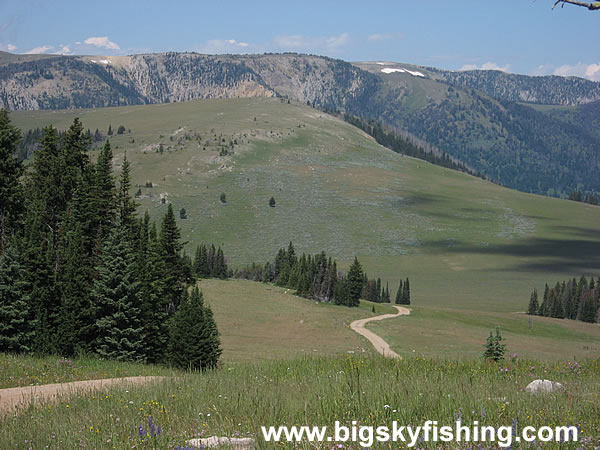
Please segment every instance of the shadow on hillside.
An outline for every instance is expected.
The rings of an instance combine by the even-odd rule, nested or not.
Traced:
[[[597,274],[600,270],[600,233],[592,229],[571,226],[567,227],[561,226],[562,231],[573,238],[568,237],[555,239],[549,238],[535,238],[521,239],[510,243],[485,246],[477,246],[461,241],[440,240],[423,243],[423,245],[433,251],[452,253],[509,256],[523,259],[518,262],[499,270],[539,272],[559,272],[588,273]]]

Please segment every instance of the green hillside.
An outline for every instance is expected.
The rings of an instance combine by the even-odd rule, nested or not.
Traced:
[[[369,274],[390,282],[393,293],[401,276],[411,280],[413,302],[420,306],[505,312],[524,311],[532,289],[570,277],[600,274],[600,207],[517,192],[465,175],[394,153],[375,144],[372,139],[351,126],[306,106],[274,99],[250,99],[219,100],[72,111],[17,112],[11,115],[15,124],[25,130],[52,124],[63,130],[78,116],[87,128],[105,133],[109,127],[125,126],[125,134],[111,136],[117,169],[121,164],[124,149],[133,164],[133,182],[141,186],[140,211],[148,210],[155,219],[167,210],[160,198],[162,193],[177,210],[185,207],[187,219],[179,221],[189,252],[201,241],[222,244],[232,267],[273,258],[277,250],[292,240],[299,252],[317,252],[323,250],[337,258],[344,268],[356,254]],[[268,206],[271,195],[277,200],[274,209]],[[220,193],[226,193],[227,203],[220,203]]]

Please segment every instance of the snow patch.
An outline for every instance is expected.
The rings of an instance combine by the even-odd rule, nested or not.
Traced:
[[[381,69],[381,72],[388,74],[395,73],[393,72],[403,73],[407,73],[414,76],[420,77],[424,77],[426,76],[422,73],[417,71],[411,71],[406,69],[398,68],[385,68]]]
[[[381,62],[376,62],[377,65],[387,65],[385,63]]]
[[[100,60],[99,62],[106,65],[111,64],[111,61],[106,59],[102,59],[104,60]]]
[[[407,71],[403,69],[391,68],[385,68],[380,71],[387,74],[388,74],[396,72],[403,73],[404,73]]]

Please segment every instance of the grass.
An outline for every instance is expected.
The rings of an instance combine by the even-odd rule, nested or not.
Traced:
[[[14,387],[29,386],[85,380],[137,376],[158,375],[169,376],[174,375],[174,371],[164,367],[113,361],[104,361],[89,357],[67,359],[51,356],[42,357],[15,355],[0,353],[0,389]]]
[[[414,304],[425,306],[505,312],[525,310],[532,288],[542,291],[545,284],[575,276],[600,274],[600,207],[522,193],[387,151],[357,129],[303,105],[261,98],[201,101],[92,110],[13,112],[14,123],[25,130],[49,124],[65,129],[77,115],[87,128],[105,130],[122,124],[132,132],[110,138],[115,152],[115,167],[118,172],[125,149],[132,164],[133,182],[142,186],[141,211],[148,210],[155,219],[163,215],[167,207],[160,202],[160,194],[165,194],[176,209],[186,208],[189,219],[179,221],[189,252],[200,241],[222,244],[232,266],[265,261],[293,239],[298,251],[315,253],[323,250],[337,258],[343,269],[357,255],[371,276],[380,276],[394,291],[400,278],[410,277]],[[219,156],[220,149],[235,141],[232,155]],[[267,201],[274,195],[278,206],[270,208]],[[227,204],[219,202],[221,191],[227,194]],[[156,153],[161,142],[166,152]],[[143,187],[148,180],[154,184],[153,188]]]
[[[127,390],[116,388],[36,407],[2,419],[1,448],[173,448],[194,437],[217,435],[222,436],[250,436],[258,439],[259,448],[290,448],[291,444],[265,444],[259,435],[261,425],[332,425],[336,419],[348,424],[355,419],[362,425],[391,425],[392,421],[419,426],[425,419],[437,420],[440,424],[451,424],[459,416],[466,425],[477,419],[481,425],[510,426],[515,420],[519,427],[579,424],[583,438],[592,439],[597,444],[600,437],[600,383],[597,376],[600,366],[599,360],[588,360],[580,366],[567,363],[541,363],[516,360],[497,365],[480,361],[463,362],[416,358],[395,361],[376,356],[355,356],[341,357],[305,357],[289,361],[273,361],[228,363],[219,370],[202,374],[191,374],[152,385]],[[522,390],[532,379],[547,378],[563,383],[567,391],[544,395],[528,394]],[[138,435],[138,426],[147,429],[149,415],[162,430],[161,435],[154,438]],[[302,443],[297,448],[315,448],[314,444]],[[555,443],[542,448],[557,448]],[[435,448],[423,443],[420,447]],[[392,445],[378,448],[398,448]]]
[[[490,327],[505,327],[516,351],[549,360],[555,348],[583,358],[598,346],[598,327],[537,319],[533,330],[540,330],[541,336],[529,336],[526,319],[513,319],[512,313],[525,310],[533,287],[543,293],[544,284],[573,277],[600,275],[600,207],[513,191],[470,176],[399,155],[381,147],[359,130],[316,110],[298,104],[258,98],[202,101],[91,110],[17,112],[11,115],[15,124],[25,130],[51,124],[65,130],[77,115],[91,131],[123,125],[132,132],[111,138],[118,173],[125,149],[132,164],[133,183],[141,186],[140,213],[147,209],[155,220],[167,212],[159,197],[166,196],[176,209],[185,208],[189,219],[178,221],[189,253],[200,241],[222,245],[231,267],[273,259],[278,249],[293,241],[298,252],[326,252],[337,259],[339,268],[346,268],[356,254],[370,276],[389,283],[393,298],[400,279],[410,277],[412,304],[422,308],[411,321],[409,338],[404,333],[404,320],[369,325],[382,332],[400,353],[412,346],[425,354],[475,356]],[[363,343],[345,327],[354,313],[337,310],[330,316],[327,304],[318,306],[322,317],[300,325],[302,308],[291,307],[287,313],[271,307],[242,304],[244,296],[272,298],[263,292],[246,291],[235,284],[214,288],[208,282],[205,296],[230,298],[214,306],[222,330],[241,328],[238,334],[224,333],[225,359],[255,358],[274,358],[357,350]],[[244,323],[244,314],[271,316],[274,329],[262,322],[259,331]],[[254,350],[252,343],[259,336],[267,344]],[[277,200],[275,209],[267,206],[271,195]],[[226,205],[218,200],[222,191],[228,196]],[[223,146],[234,154],[219,156]],[[289,325],[289,336],[277,345]],[[156,152],[162,142],[165,153]],[[235,322],[236,308],[242,311]],[[482,320],[465,320],[480,315]]]
[[[600,352],[600,326],[573,321],[529,316],[525,314],[481,312],[481,311],[413,307],[410,317],[403,317],[392,320],[370,323],[367,327],[388,341],[392,349],[402,356],[417,355],[428,358],[450,355],[458,359],[475,359],[481,356],[486,337],[495,327],[499,327],[504,338],[509,352],[525,358],[554,361],[569,358],[580,360],[596,357]]]
[[[206,302],[211,305],[219,328],[224,352],[222,356],[224,361],[287,359],[297,358],[306,355],[320,356],[347,353],[370,353],[374,351],[370,343],[350,329],[349,324],[354,320],[370,316],[396,312],[391,306],[363,301],[359,308],[350,308],[321,303],[294,296],[292,292],[275,286],[241,280],[220,281],[216,280],[204,280],[199,283]],[[370,309],[374,306],[377,311],[374,315]]]

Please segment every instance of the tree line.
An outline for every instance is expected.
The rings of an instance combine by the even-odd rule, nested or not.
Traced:
[[[593,205],[599,205],[599,200],[593,193],[589,192],[583,193],[581,190],[575,190],[570,193],[568,199],[574,201],[581,202]]]
[[[540,302],[537,291],[534,289],[531,295],[527,313],[531,315],[536,315],[555,318],[563,318],[581,321],[591,323],[597,323],[600,319],[600,283],[592,277],[589,282],[584,275],[578,280],[575,278],[561,282],[557,282],[555,286],[551,289],[546,283],[543,297]]]
[[[200,261],[195,265],[182,251],[183,246],[171,203],[159,225],[151,221],[147,212],[142,218],[137,215],[137,205],[131,196],[130,165],[125,155],[118,182],[113,174],[111,145],[107,140],[93,163],[88,154],[92,140],[77,118],[64,134],[49,126],[44,129],[28,170],[14,156],[22,135],[11,123],[7,111],[1,110],[0,115],[0,351],[19,353],[25,352],[62,355],[95,354],[103,358],[153,363],[165,363],[187,368],[215,367],[221,351],[217,328],[209,306],[205,305],[200,290],[188,290],[199,270],[203,276],[223,276],[227,271],[221,249],[200,249],[200,255],[206,254],[207,267]],[[185,340],[181,335],[183,329],[189,334]],[[186,346],[191,339],[196,343],[191,348]]]
[[[263,265],[255,263],[244,268],[236,270],[233,277],[269,283],[294,290],[297,295],[314,300],[352,307],[358,306],[361,298],[375,302],[382,303],[391,301],[388,283],[384,288],[380,279],[369,279],[356,256],[346,275],[337,269],[337,262],[323,252],[315,255],[305,254],[298,256],[291,241],[287,248],[281,248],[274,259]],[[410,287],[408,277],[405,282],[401,281],[395,300],[396,304],[410,304]]]
[[[395,152],[427,161],[435,165],[467,173],[485,179],[483,175],[478,172],[472,170],[462,163],[454,160],[450,157],[448,153],[441,151],[426,151],[422,146],[415,143],[409,138],[400,136],[398,133],[385,127],[378,121],[365,119],[345,113],[342,117],[347,122],[365,132],[375,139],[377,143]]]

